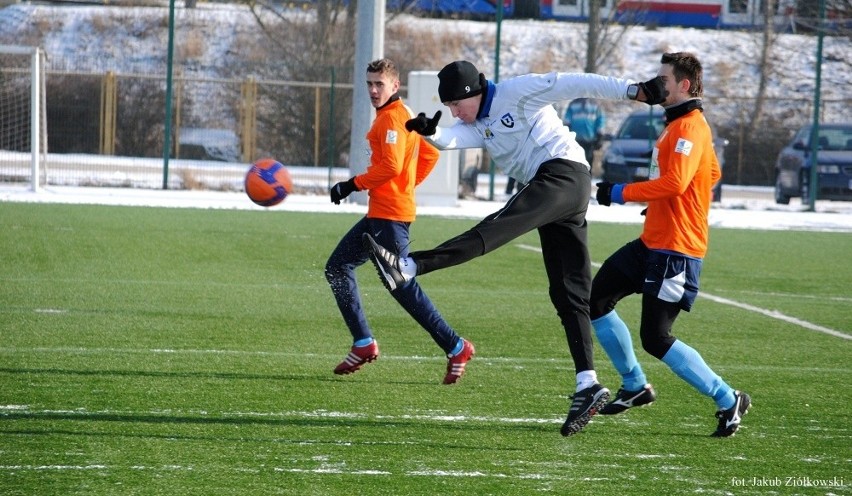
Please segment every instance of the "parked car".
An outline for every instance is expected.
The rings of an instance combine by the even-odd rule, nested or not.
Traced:
[[[195,128],[181,127],[178,134],[178,157],[182,159],[211,161],[240,162],[240,142],[236,133],[227,129],[205,128]]]
[[[663,108],[655,106],[645,110],[634,111],[623,121],[615,135],[604,138],[611,142],[604,156],[602,165],[603,171],[603,180],[613,183],[628,183],[645,181],[649,179],[650,164],[653,147],[657,139],[665,127]],[[717,137],[714,141],[714,146],[720,166],[724,167],[724,148],[728,145],[728,140]],[[713,202],[721,201],[721,192],[722,180],[715,185],[713,192]]]
[[[651,107],[647,110],[642,110],[631,113],[621,124],[615,135],[607,138],[611,142],[603,157],[602,166],[603,180],[613,183],[629,183],[647,180],[649,176],[649,167],[653,146],[665,126],[663,109],[656,107]]]
[[[818,131],[817,172],[817,185],[816,198],[830,200],[852,200],[852,122],[841,124],[821,124]],[[788,205],[791,197],[801,197],[803,202],[809,201],[810,195],[809,188],[813,158],[811,137],[812,124],[801,128],[779,154],[775,167],[775,202]]]

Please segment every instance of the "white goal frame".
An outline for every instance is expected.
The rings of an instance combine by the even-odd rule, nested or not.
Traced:
[[[38,192],[40,188],[40,177],[43,164],[42,160],[43,154],[47,154],[46,109],[44,66],[43,61],[45,56],[44,52],[40,47],[7,45],[0,45],[0,54],[23,55],[30,55],[30,64],[29,68],[30,76],[30,142],[31,188],[33,192]]]

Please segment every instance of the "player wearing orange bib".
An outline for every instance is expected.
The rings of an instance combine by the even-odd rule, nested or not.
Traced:
[[[355,269],[368,260],[368,251],[363,247],[362,236],[367,232],[383,246],[408,254],[409,227],[416,217],[415,188],[431,173],[440,153],[422,137],[406,129],[404,124],[414,115],[399,97],[399,74],[395,64],[388,59],[378,59],[367,66],[367,88],[377,115],[367,135],[370,163],[366,172],[334,185],[330,192],[331,202],[338,204],[355,191],[369,190],[368,212],[345,234],[327,261],[325,273],[340,311],[353,339],[353,344],[344,360],[334,368],[334,374],[343,375],[358,371],[363,365],[378,359],[379,349],[361,304]],[[392,294],[398,303],[426,330],[448,357],[444,384],[455,384],[464,373],[466,364],[476,353],[473,344],[457,335],[445,320],[415,280],[411,281]]]
[[[640,334],[643,349],[670,367],[673,372],[701,393],[712,398],[720,409],[716,413],[718,425],[712,436],[725,437],[735,434],[751,402],[749,395],[733,389],[705,363],[700,354],[671,334],[673,324],[681,310],[690,311],[698,292],[700,273],[708,242],[708,219],[713,186],[721,177],[710,128],[703,115],[702,102],[702,67],[696,56],[690,53],[664,53],[658,75],[664,81],[667,94],[663,103],[667,125],[653,148],[650,181],[631,184],[598,183],[597,200],[602,205],[632,201],[647,202],[648,206],[643,230],[639,238],[622,247],[607,259],[593,279],[590,307],[590,315],[596,336],[622,378],[622,385],[615,398],[601,410],[601,414],[618,414],[632,407],[645,405],[654,401],[656,396],[634,354],[630,332],[614,309],[622,298],[635,293],[643,294]]]
[[[650,181],[625,185],[622,191],[623,201],[648,202],[645,225],[640,238],[648,248],[672,251],[696,258],[702,258],[706,255],[708,235],[708,214],[712,198],[712,187],[722,176],[714,149],[711,132],[702,112],[700,100],[691,100],[672,111],[670,120],[657,142],[653,152]]]

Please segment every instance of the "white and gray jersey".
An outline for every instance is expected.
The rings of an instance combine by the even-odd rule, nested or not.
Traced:
[[[547,74],[531,74],[515,77],[496,84],[489,81],[485,102],[475,122],[470,124],[459,121],[450,128],[438,128],[435,134],[426,138],[440,149],[486,148],[496,165],[508,175],[523,183],[529,183],[542,163],[555,159],[565,159],[589,165],[586,160],[584,149],[576,142],[574,133],[564,125],[553,104],[584,97],[619,100],[626,99],[627,87],[635,81],[584,73],[562,73],[554,72]]]

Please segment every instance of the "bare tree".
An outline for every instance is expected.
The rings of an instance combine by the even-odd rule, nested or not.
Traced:
[[[615,20],[616,7],[612,8],[606,18],[601,18],[601,0],[589,0],[589,12],[585,72],[595,73],[613,53],[618,47],[622,38],[635,23],[628,20],[638,18],[635,13],[624,18],[621,24]]]
[[[774,27],[774,22],[775,0],[765,0],[764,17],[764,23],[762,34],[759,69],[760,67],[760,79],[753,110],[750,115],[750,120],[746,128],[746,133],[749,137],[753,136],[763,116],[763,109],[766,102],[766,97],[767,89],[773,70],[771,58],[773,45],[776,35]]]
[[[586,73],[595,73],[597,68],[598,46],[598,38],[602,29],[600,21],[601,0],[589,0],[589,15],[587,39],[586,64],[585,69]]]
[[[735,160],[731,160],[735,173],[730,170],[724,174],[725,182],[739,184],[758,181],[758,182],[771,181],[773,174],[773,162],[764,158],[775,156],[779,141],[785,139],[784,133],[775,132],[780,128],[773,123],[767,123],[765,108],[768,103],[768,91],[775,73],[773,50],[777,35],[775,28],[775,20],[776,0],[766,0],[763,13],[763,28],[760,33],[760,38],[756,40],[759,46],[759,61],[757,65],[760,72],[757,91],[751,99],[739,101],[740,110],[737,114],[739,122],[716,131],[729,132],[735,145],[730,152],[735,153]]]
[[[312,9],[283,9],[270,1],[246,0],[260,28],[265,34],[265,44],[256,48],[266,60],[264,64],[258,65],[256,59],[245,62],[258,77],[268,81],[287,81],[288,84],[268,84],[258,88],[257,136],[261,153],[270,154],[289,163],[337,165],[348,149],[350,124],[347,116],[352,104],[351,88],[345,91],[330,86],[319,94],[315,88],[297,83],[334,82],[338,85],[351,84],[354,55],[355,3],[342,0],[327,0],[316,2]],[[318,157],[311,145],[316,134],[322,135]],[[323,102],[318,108],[317,99]]]
[[[317,93],[317,88],[308,86],[266,84],[258,88],[258,145],[263,153],[272,155],[290,163],[344,166],[349,149],[353,92],[361,88],[363,73],[353,74],[357,0],[326,0],[314,2],[310,9],[292,8],[286,9],[272,0],[243,0],[250,8],[261,30],[265,33],[267,44],[256,48],[266,59],[261,76],[267,80],[283,80],[310,83],[334,82],[334,86]],[[385,19],[389,23],[398,15],[411,8],[415,0],[398,0],[397,9]],[[246,68],[257,74],[257,60],[246,60]],[[315,142],[316,135],[321,135],[319,151],[308,145]],[[322,114],[317,115],[319,98]]]

